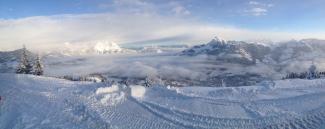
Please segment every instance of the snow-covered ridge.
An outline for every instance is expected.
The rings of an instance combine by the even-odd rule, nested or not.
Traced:
[[[271,49],[263,45],[257,44],[253,44],[240,41],[226,41],[216,37],[216,38],[212,39],[209,43],[192,47],[192,48],[187,49],[182,52],[181,55],[195,56],[205,54],[205,55],[214,56],[219,60],[222,60],[226,62],[232,62],[248,64],[252,64],[256,63],[256,60],[263,60],[264,57],[270,50]]]
[[[305,39],[297,41],[298,40],[293,40],[285,42],[278,43],[270,45],[261,45],[264,43],[252,43],[241,41],[228,41],[222,40],[218,38],[213,38],[209,43],[195,46],[191,48],[185,50],[180,54],[183,55],[194,56],[203,54],[211,56],[216,56],[218,60],[223,60],[227,59],[229,62],[229,59],[238,63],[243,63],[241,60],[252,62],[254,65],[258,59],[259,62],[267,61],[265,62],[287,62],[299,60],[314,60],[320,58],[325,57],[325,40],[309,39]]]

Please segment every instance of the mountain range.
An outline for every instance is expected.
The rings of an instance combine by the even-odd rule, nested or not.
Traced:
[[[129,49],[121,47],[117,43],[100,42],[90,45],[79,45],[67,43],[56,51],[52,51],[43,55],[44,57],[61,55],[62,56],[87,55],[118,54],[123,53],[134,54],[157,53],[178,53],[177,55],[190,57],[199,56],[206,56],[211,61],[215,61],[219,64],[237,64],[245,66],[257,66],[261,64],[264,66],[270,67],[277,72],[286,73],[293,71],[297,69],[302,71],[306,70],[312,63],[318,64],[315,66],[321,66],[325,63],[323,60],[325,56],[325,40],[312,39],[294,40],[283,42],[270,44],[256,43],[241,41],[227,41],[215,38],[206,44],[198,45],[190,47],[161,47],[157,46],[140,48],[141,49]],[[8,52],[0,52],[0,72],[5,72],[12,71],[21,55],[22,49]],[[28,51],[29,55],[36,55]],[[321,67],[320,70],[325,70]]]
[[[206,55],[220,61],[224,61],[226,62],[253,65],[260,62],[267,64],[272,64],[274,65],[291,63],[295,61],[310,61],[312,62],[325,57],[325,40],[312,39],[294,40],[268,45],[264,45],[257,43],[252,43],[241,41],[228,41],[222,40],[216,37],[206,44],[194,46],[181,52],[180,56],[181,55],[186,56],[191,56]]]

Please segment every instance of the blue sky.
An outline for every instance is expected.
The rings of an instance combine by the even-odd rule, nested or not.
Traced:
[[[287,31],[320,31],[325,29],[325,7],[324,9],[325,1],[323,0],[299,0],[301,1],[293,0],[202,0],[179,0],[175,1],[187,10],[191,17],[195,17],[212,24],[224,24],[251,29],[283,29]],[[117,9],[113,7],[114,1],[108,0],[0,0],[0,18],[5,19],[19,18],[35,16],[44,16],[66,14],[75,14],[113,12]],[[166,15],[170,14],[166,7],[172,1],[164,0],[152,0],[147,2],[156,5],[155,8],[158,8],[159,13]]]
[[[323,38],[325,27],[325,0],[220,0],[0,0],[0,34],[6,34],[11,36],[1,37],[0,39],[15,44],[19,42],[47,42],[51,43],[66,42],[85,42],[92,40],[110,40],[115,42],[128,43],[136,43],[150,41],[162,41],[162,39],[174,39],[170,42],[194,43],[206,41],[215,35],[221,36],[227,39],[242,40],[250,40],[256,38],[276,40],[283,40],[295,38]],[[124,26],[128,26],[135,29],[130,32],[123,32]],[[19,38],[14,38],[16,33],[27,34],[26,36]],[[58,39],[62,33],[67,33],[70,37]],[[93,35],[86,33],[85,30],[91,30]],[[68,28],[58,30],[57,27],[64,27]],[[157,34],[147,33],[154,30]],[[47,38],[50,40],[38,40],[41,38]],[[36,31],[35,28],[39,28],[40,32]],[[67,30],[72,28],[76,31]],[[84,25],[91,25],[88,28]],[[144,29],[138,26],[144,26]],[[3,44],[1,47],[5,48]]]

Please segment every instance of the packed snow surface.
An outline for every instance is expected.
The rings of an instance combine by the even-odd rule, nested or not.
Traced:
[[[2,98],[0,102],[0,129],[89,129],[126,128],[170,129],[213,128],[238,129],[273,128],[311,129],[325,127],[325,79],[311,80],[288,80],[263,83],[259,85],[246,87],[224,87],[220,88],[212,87],[185,87],[181,88],[156,86],[148,88],[141,86],[108,85],[103,83],[75,82],[53,78],[39,77],[27,75],[0,74],[0,95]]]

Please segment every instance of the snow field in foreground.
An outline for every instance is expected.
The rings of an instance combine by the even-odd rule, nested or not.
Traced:
[[[154,128],[161,129],[169,128],[176,129],[207,128],[205,129],[216,128],[226,129],[231,128],[241,129],[264,128],[280,128],[315,129],[324,127],[325,119],[325,80],[321,79],[315,80],[293,80],[277,81],[273,83],[247,87],[226,88],[202,87],[184,87],[180,88],[168,87],[170,88],[156,86],[148,88],[141,86],[132,86],[128,87],[121,85],[117,85],[107,86],[101,83],[95,83],[73,82],[60,79],[24,75],[0,74],[0,95],[4,98],[0,105],[0,129],[32,129],[55,128],[84,129],[129,128]]]

